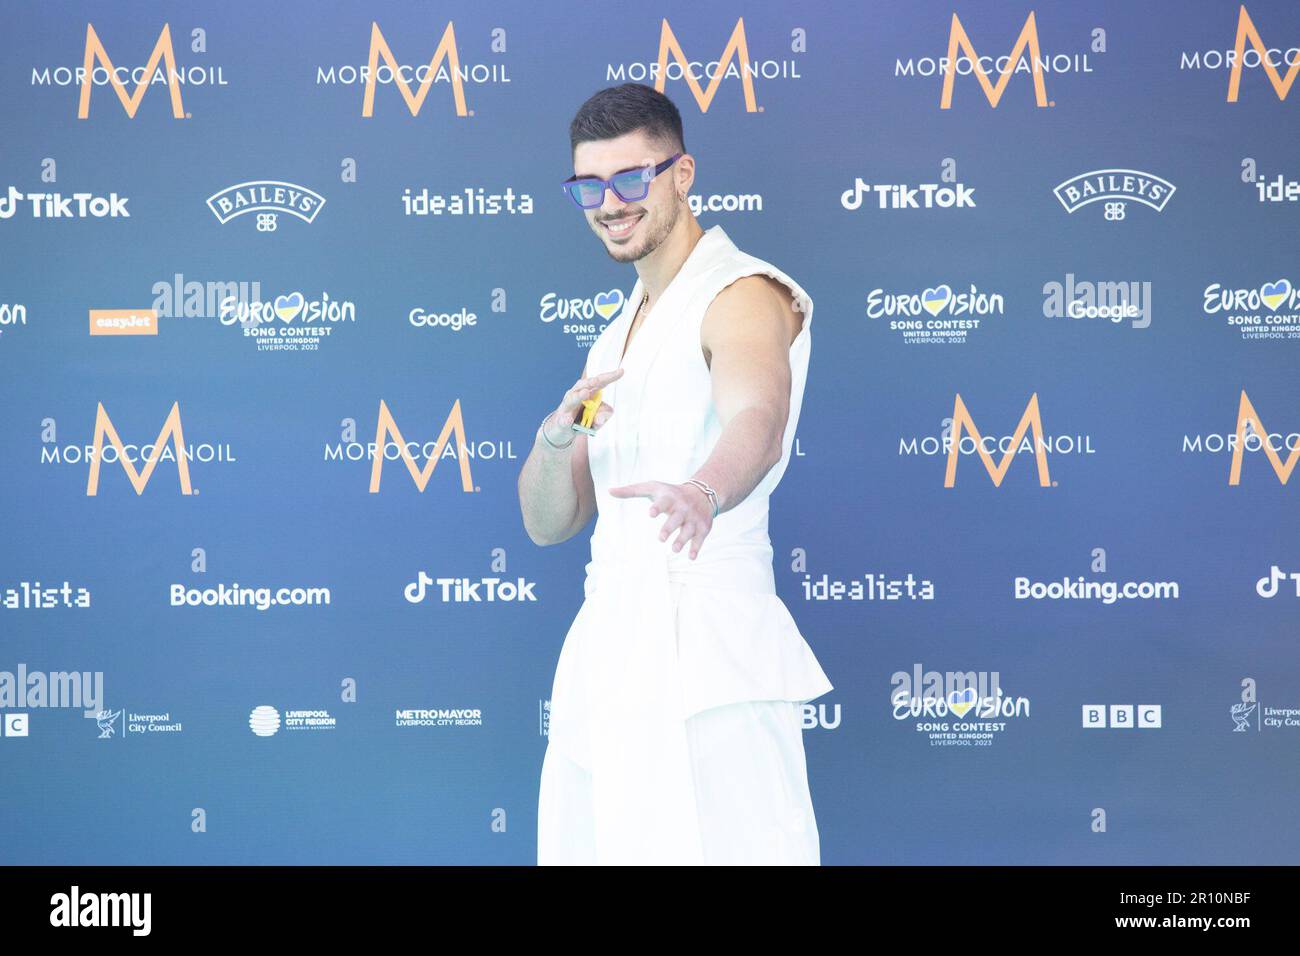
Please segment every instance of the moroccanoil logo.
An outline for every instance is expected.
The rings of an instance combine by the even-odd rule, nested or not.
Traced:
[[[419,469],[412,454],[385,401],[381,399],[380,403],[369,492],[378,493],[381,479],[382,467],[389,448],[389,438],[393,438],[393,446],[405,464],[408,472],[420,492],[424,491],[453,431],[456,437],[455,455],[459,464],[462,490],[467,493],[476,491],[471,475],[464,423],[460,400],[456,400],[423,469]]]
[[[1293,58],[1284,80],[1279,74],[1275,66],[1269,59],[1270,55],[1244,4],[1240,9],[1227,97],[1227,102],[1237,102],[1243,64],[1245,60],[1245,42],[1248,37],[1258,57],[1258,64],[1263,67],[1280,101],[1285,100],[1300,69],[1300,57]]]
[[[1041,54],[1034,11],[1031,11],[1004,66],[1000,68],[1000,76],[995,87],[991,84],[988,73],[980,62],[980,58],[957,14],[953,13],[947,52],[947,68],[944,72],[940,109],[951,109],[955,76],[958,68],[958,50],[962,52],[973,67],[973,71],[991,106],[996,108],[1022,53],[1028,48],[1030,55],[1030,69],[1033,80],[1036,106],[1042,107],[1048,106],[1041,61]]]
[[[710,80],[707,90],[702,90],[683,49],[666,18],[662,24],[655,82],[655,89],[663,94],[668,76],[668,56],[671,52],[681,72],[681,76],[686,82],[702,113],[707,113],[724,76],[730,71],[733,58],[739,58],[739,71],[747,113],[760,111],[756,104],[747,40],[742,17],[738,19],[736,25],[725,47],[716,64],[707,64],[716,67]]]
[[[452,90],[458,116],[471,115],[466,106],[459,56],[453,24],[450,20],[428,66],[420,70],[423,74],[418,91],[413,93],[403,71],[411,68],[399,65],[377,23],[373,21],[366,76],[362,117],[373,117],[376,83],[380,73],[379,62],[381,56],[392,81],[397,86],[412,116],[417,116],[444,59],[449,63]]]
[[[1300,69],[1300,58],[1294,45],[1289,49],[1267,48],[1246,7],[1242,5],[1239,10],[1234,48],[1225,50],[1215,49],[1184,51],[1180,54],[1179,70],[1218,70],[1226,67],[1230,71],[1226,101],[1234,103],[1238,101],[1243,66],[1256,70],[1262,67],[1280,101],[1285,101]],[[1290,63],[1285,78],[1279,73],[1278,66]],[[1250,50],[1246,48],[1246,40],[1250,40]]]
[[[666,17],[661,25],[657,60],[606,64],[606,81],[611,82],[652,82],[656,91],[664,92],[668,80],[684,80],[702,113],[707,113],[724,78],[740,81],[746,113],[764,112],[764,108],[756,103],[754,81],[756,77],[767,80],[801,79],[798,58],[751,59],[743,17],[738,19],[719,56],[710,60],[690,59]],[[791,28],[791,54],[806,53],[806,37],[803,28]],[[708,79],[707,89],[701,85],[701,79]]]
[[[1043,439],[1043,429],[1036,391],[1031,397],[999,464],[995,465],[993,459],[960,394],[956,394],[952,422],[944,487],[954,487],[959,452],[964,430],[969,432],[973,445],[996,487],[1000,487],[1016,451],[1020,446],[1027,430],[1032,427],[1034,438],[1033,452],[1036,461],[1039,483],[1042,487],[1052,486],[1046,454],[1047,447]]]
[[[1252,443],[1252,450],[1258,449],[1263,451],[1282,485],[1286,485],[1300,458],[1300,442],[1291,441],[1289,457],[1283,462],[1273,440],[1276,436],[1279,446],[1287,448],[1289,436],[1271,435],[1265,427],[1244,389],[1241,394],[1229,477],[1229,486],[1239,486],[1243,460],[1243,451]]]
[[[152,447],[147,445],[146,464],[142,472],[136,472],[129,449],[122,441],[102,403],[97,403],[97,407],[86,495],[95,497],[98,493],[100,466],[104,453],[103,444],[107,436],[137,495],[141,495],[161,457],[156,451],[164,447],[170,436],[182,494],[189,495],[193,494],[178,402],[174,403]]]
[[[78,114],[79,119],[88,118],[93,75],[95,62],[103,67],[110,83],[130,118],[134,118],[149,82],[161,59],[165,60],[167,69],[166,80],[170,94],[173,118],[186,118],[177,73],[175,57],[168,23],[164,25],[144,70],[145,76],[137,81],[134,93],[129,96],[93,26],[88,22]]]

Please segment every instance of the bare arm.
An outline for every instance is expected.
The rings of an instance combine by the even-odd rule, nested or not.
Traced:
[[[568,446],[560,450],[549,447],[539,433],[535,438],[534,445],[520,472],[518,490],[524,525],[531,540],[542,546],[560,543],[572,537],[588,524],[596,512],[595,495],[588,459],[586,435],[572,430],[570,426],[582,409],[581,402],[592,397],[600,388],[622,375],[622,369],[581,379],[568,392],[546,425],[547,434],[555,444]],[[603,401],[595,419],[595,427],[603,426],[613,409]]]
[[[701,342],[710,366],[713,400],[723,430],[712,453],[694,476],[708,483],[718,494],[720,511],[726,511],[745,499],[780,458],[789,408],[791,381],[789,349],[802,326],[803,316],[794,306],[789,288],[767,275],[750,275],[733,282],[714,298],[701,325]]]

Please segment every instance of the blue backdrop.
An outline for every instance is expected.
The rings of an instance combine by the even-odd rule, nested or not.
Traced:
[[[816,301],[812,362],[795,454],[771,511],[778,587],[836,688],[806,708],[809,773],[825,863],[1293,863],[1300,848],[1300,684],[1294,455],[1300,446],[1297,95],[1300,7],[1284,2],[797,3],[615,4],[238,3],[7,3],[1,13],[0,541],[0,861],[8,863],[531,863],[549,691],[560,644],[580,603],[589,532],[540,550],[523,530],[515,484],[538,423],[582,370],[586,349],[636,280],[612,260],[556,185],[572,172],[567,123],[591,92],[628,80],[661,85],[683,113],[698,218],[799,280]],[[416,473],[390,448],[376,485],[371,448],[386,421],[411,445]],[[140,446],[191,451],[186,475],[170,452],[144,480]],[[966,712],[965,674],[992,703]],[[466,598],[442,579],[479,582]],[[493,578],[517,585],[492,601]]]

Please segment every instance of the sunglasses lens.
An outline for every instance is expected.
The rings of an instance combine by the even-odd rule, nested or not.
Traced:
[[[615,192],[623,201],[628,202],[644,199],[648,193],[650,176],[653,170],[648,167],[622,173],[613,178],[612,182]]]
[[[603,184],[593,181],[579,181],[568,184],[569,191],[574,200],[584,208],[591,208],[601,205],[603,198]]]

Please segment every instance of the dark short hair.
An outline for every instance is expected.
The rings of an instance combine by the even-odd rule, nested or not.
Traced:
[[[598,91],[581,105],[570,125],[571,151],[583,142],[615,138],[640,129],[672,153],[685,151],[681,115],[674,103],[664,94],[645,84],[630,82]]]

